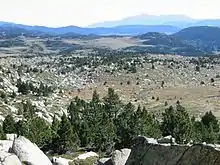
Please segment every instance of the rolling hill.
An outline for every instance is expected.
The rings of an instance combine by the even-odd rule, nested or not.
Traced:
[[[131,50],[135,50],[139,52],[146,52],[160,54],[176,54],[189,56],[194,55],[205,55],[206,53],[205,51],[197,49],[197,48],[174,36],[165,34],[163,33],[152,32],[144,34],[134,37],[142,40],[142,44],[146,46],[142,47],[130,47]]]
[[[207,52],[220,51],[220,28],[216,27],[203,26],[199,26],[197,27],[190,27],[182,30],[172,35],[172,37],[175,37],[181,40],[186,43],[191,45],[199,49]]]
[[[158,33],[152,32],[136,36],[135,38],[142,40],[142,44],[146,45],[146,47],[132,47],[131,50],[135,50],[141,52],[145,52],[143,51],[149,52],[167,54],[173,54],[188,55],[186,56],[193,55],[208,55],[215,54],[219,53],[220,49],[220,28],[216,27],[203,26],[200,26],[196,27],[192,27],[186,28],[174,34],[170,35],[169,35],[162,33]]]

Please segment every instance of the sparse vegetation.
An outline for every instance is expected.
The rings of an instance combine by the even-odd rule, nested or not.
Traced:
[[[184,144],[191,141],[198,142],[219,143],[219,115],[219,87],[220,81],[218,73],[220,68],[220,56],[187,57],[167,55],[163,49],[153,48],[144,51],[140,54],[130,49],[113,49],[97,45],[93,46],[100,40],[84,39],[75,40],[71,37],[57,38],[49,37],[48,41],[44,38],[24,38],[25,47],[20,57],[12,57],[2,58],[0,62],[0,98],[1,105],[0,109],[1,115],[4,120],[0,132],[0,139],[5,139],[5,133],[15,133],[25,136],[35,143],[45,151],[52,150],[57,153],[64,154],[68,151],[73,153],[79,149],[100,152],[110,156],[113,150],[129,147],[132,139],[138,135],[157,138],[168,135],[175,137],[178,143]],[[186,45],[176,40],[169,42],[164,38],[150,40],[158,43],[167,44],[172,47]],[[149,53],[162,51],[160,56]],[[187,47],[188,53],[196,50]],[[128,37],[128,41],[133,43],[133,38]],[[91,160],[86,160],[83,164],[89,164]]]

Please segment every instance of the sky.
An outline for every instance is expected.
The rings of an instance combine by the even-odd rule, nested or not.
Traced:
[[[173,0],[0,0],[0,21],[5,21],[33,25],[41,25],[55,27],[65,26],[69,25],[84,26],[99,22],[114,20],[119,20],[126,17],[131,16],[142,14],[161,15],[166,15],[179,14],[189,16],[193,18],[203,19],[212,18],[220,18],[220,9],[219,11],[220,4],[220,0]]]

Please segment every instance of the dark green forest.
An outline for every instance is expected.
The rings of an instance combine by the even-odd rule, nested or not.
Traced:
[[[146,107],[135,107],[132,103],[124,104],[121,102],[119,97],[112,88],[109,88],[107,94],[104,98],[100,98],[97,92],[94,91],[92,99],[88,102],[77,97],[72,100],[68,107],[66,115],[64,112],[60,122],[55,114],[51,125],[45,120],[35,115],[35,109],[30,102],[23,102],[23,120],[17,121],[16,123],[11,114],[7,116],[0,127],[0,138],[5,139],[7,133],[16,133],[18,136],[23,135],[39,146],[44,151],[53,151],[54,153],[63,154],[68,151],[73,152],[83,148],[85,150],[92,150],[98,152],[102,152],[109,155],[113,150],[127,147],[131,147],[132,139],[139,135],[143,135],[147,137],[160,138],[163,136],[171,135],[175,138],[177,143],[182,144],[186,144],[192,141],[195,143],[207,142],[208,143],[216,143],[220,142],[220,134],[218,121],[211,111],[204,114],[199,121],[194,116],[190,116],[186,109],[185,109],[178,100],[175,106],[169,106],[166,104],[164,108],[165,110],[160,119],[152,113],[148,112]]]

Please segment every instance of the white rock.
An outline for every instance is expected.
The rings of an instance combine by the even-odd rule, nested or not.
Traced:
[[[113,153],[112,158],[113,165],[125,165],[128,158],[131,152],[131,150],[129,149],[124,149],[120,150],[117,150]]]
[[[13,151],[18,157],[22,162],[25,162],[32,165],[52,165],[52,164],[47,156],[34,144],[30,141],[24,137],[22,136],[20,136],[13,141],[13,145],[12,147]]]
[[[153,138],[146,138],[147,142],[153,144],[158,144],[157,140]]]
[[[99,155],[94,152],[91,151],[80,155],[76,158],[74,159],[77,160],[84,160],[90,157],[99,157],[97,156]]]
[[[17,134],[6,134],[6,139],[10,141],[13,141],[17,136]]]
[[[172,144],[170,143],[175,144],[176,144],[175,139],[176,138],[173,138],[170,134],[169,136],[163,137],[157,140],[158,143],[163,144],[163,143],[166,144]]]
[[[99,164],[97,165],[113,165],[111,158],[102,158],[100,159],[99,159],[97,163]]]
[[[2,151],[0,151],[0,165],[22,165],[21,162],[16,155]]]
[[[59,157],[57,158],[58,157],[53,157],[52,159],[53,165],[69,165],[69,161],[70,162],[74,161],[72,160]]]
[[[9,140],[0,140],[0,151],[8,152],[10,148],[12,148],[13,141]]]
[[[7,107],[12,111],[10,112],[17,113],[18,111],[18,109],[12,106],[7,105],[9,106]]]

